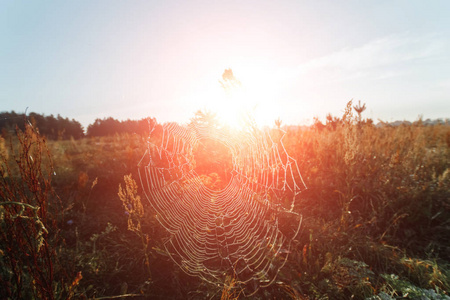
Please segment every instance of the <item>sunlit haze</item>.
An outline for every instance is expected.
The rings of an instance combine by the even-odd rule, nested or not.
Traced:
[[[74,118],[86,126],[98,118],[113,117],[120,120],[154,117],[160,122],[188,122],[198,110],[210,110],[228,124],[237,124],[240,115],[252,112],[259,124],[271,124],[279,118],[286,124],[309,124],[314,117],[324,118],[326,114],[341,115],[346,103],[352,99],[366,103],[365,117],[384,121],[415,120],[420,116],[433,119],[450,117],[450,1],[150,1],[114,1],[48,1],[44,2],[0,1],[0,110],[22,112],[28,107],[28,111]],[[242,86],[227,94],[220,82],[225,69],[231,69]]]

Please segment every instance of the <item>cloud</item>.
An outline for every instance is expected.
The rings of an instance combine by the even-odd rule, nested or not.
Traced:
[[[351,99],[360,100],[367,103],[370,110],[376,114],[377,118],[388,119],[394,116],[399,119],[406,118],[413,120],[418,114],[426,112],[424,107],[440,107],[449,83],[450,74],[445,66],[450,60],[450,41],[442,35],[436,34],[421,35],[409,33],[391,35],[372,40],[358,46],[345,48],[311,60],[291,68],[287,68],[279,72],[280,76],[286,84],[286,96],[282,103],[283,107],[290,112],[296,112],[295,116],[291,118],[283,116],[289,122],[295,122],[298,118],[299,111],[305,116],[323,116],[327,113],[339,115],[346,102]],[[405,107],[410,108],[410,112],[405,112]]]
[[[450,78],[445,78],[437,82],[436,86],[441,88],[450,89]]]
[[[401,35],[392,35],[370,41],[362,46],[351,48],[346,48],[328,55],[311,60],[298,66],[296,70],[296,76],[309,76],[318,77],[322,80],[340,81],[364,77],[372,79],[383,79],[402,75],[406,72],[414,72],[414,68],[415,64],[424,61],[431,63],[438,61],[448,54],[449,42],[438,35],[413,36],[410,34],[403,34]]]

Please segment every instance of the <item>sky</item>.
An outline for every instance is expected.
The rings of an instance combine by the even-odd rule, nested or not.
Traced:
[[[360,100],[368,106],[362,117],[385,121],[450,118],[450,1],[386,1],[334,0],[300,1],[172,1],[114,0],[40,1],[0,0],[0,111],[33,112],[77,119],[85,128],[99,118],[113,117],[120,120],[154,117],[160,122],[188,122],[199,109],[213,112],[225,121],[250,111],[260,124],[270,124],[280,118],[284,124],[299,125],[311,123],[314,117],[324,118],[329,113],[340,117],[347,102]],[[219,82],[225,69],[232,69],[234,75],[241,83],[239,89],[230,94],[225,92]]]

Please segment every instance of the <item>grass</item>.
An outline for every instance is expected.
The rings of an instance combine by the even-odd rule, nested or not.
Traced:
[[[377,127],[354,114],[350,102],[341,118],[329,118],[328,124],[316,124],[308,128],[288,128],[284,141],[286,149],[297,161],[308,189],[300,195],[296,210],[303,215],[302,227],[286,265],[279,274],[276,283],[259,291],[254,297],[258,299],[393,299],[398,298],[421,299],[447,299],[450,285],[450,124],[426,126],[419,121],[411,125]],[[1,168],[0,201],[0,297],[6,299],[29,298],[56,299],[110,298],[157,299],[236,299],[242,297],[231,276],[221,287],[213,286],[185,274],[170,260],[162,245],[168,235],[159,225],[139,186],[133,180],[137,176],[137,165],[146,149],[146,138],[138,135],[121,135],[49,142],[30,126],[26,131],[4,136],[0,141]]]

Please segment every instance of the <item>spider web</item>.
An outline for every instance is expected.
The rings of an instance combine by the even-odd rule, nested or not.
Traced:
[[[291,243],[300,229],[301,219],[300,215],[294,211],[295,200],[300,191],[305,188],[296,161],[287,154],[282,142],[285,133],[280,130],[260,130],[250,122],[240,131],[236,132],[215,126],[194,121],[185,127],[172,122],[161,126],[154,123],[151,129],[147,151],[139,164],[139,174],[146,197],[155,210],[157,219],[170,235],[164,244],[167,252],[173,261],[186,273],[217,285],[223,285],[227,278],[233,278],[235,286],[241,288],[246,295],[253,294],[260,288],[272,284],[289,256]],[[228,184],[222,190],[214,190],[207,187],[195,170],[194,150],[206,139],[221,143],[231,152],[232,168]]]

